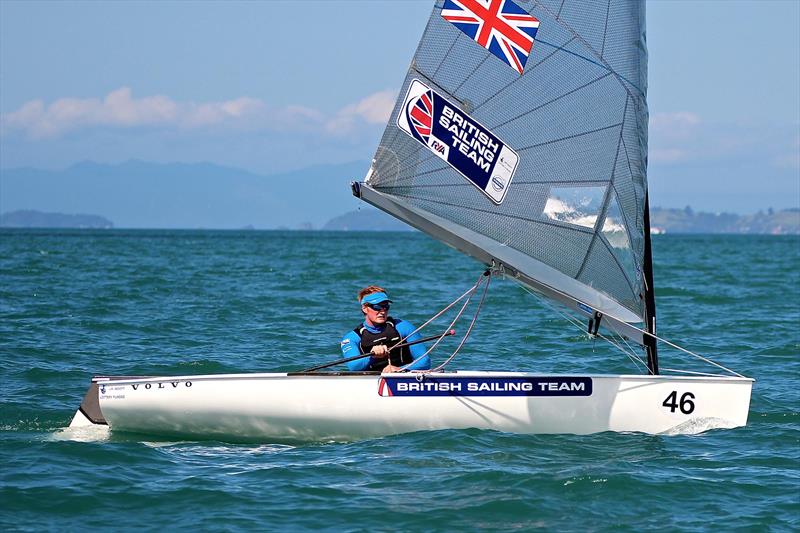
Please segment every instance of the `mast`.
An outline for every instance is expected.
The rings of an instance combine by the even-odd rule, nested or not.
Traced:
[[[653,279],[653,274],[650,229],[649,196],[649,192],[645,197],[644,214],[644,252],[643,263],[644,285],[645,314],[644,318],[646,331],[652,335],[656,335],[656,312]],[[643,343],[647,356],[647,363],[649,375],[659,375],[659,370],[657,348],[657,342],[656,338],[650,335],[643,335]]]

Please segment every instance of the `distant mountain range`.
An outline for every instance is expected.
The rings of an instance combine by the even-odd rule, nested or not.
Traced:
[[[800,234],[800,209],[796,208],[777,211],[770,209],[750,215],[740,215],[729,213],[712,213],[696,212],[689,207],[682,209],[675,209],[655,208],[651,210],[651,226],[655,231],[662,230],[667,233],[717,233],[740,234]]]
[[[0,214],[27,209],[55,213],[99,213],[113,220],[116,227],[129,228],[212,228],[229,229],[252,227],[257,229],[288,228],[318,228],[335,216],[357,207],[359,203],[350,192],[349,182],[362,179],[368,167],[368,162],[356,162],[338,165],[317,166],[285,174],[262,176],[238,169],[205,163],[193,164],[160,164],[133,160],[121,164],[111,165],[83,162],[57,172],[30,168],[4,169],[0,170]]]
[[[109,227],[133,228],[302,229],[398,231],[409,230],[409,226],[353,198],[348,182],[363,179],[369,162],[359,161],[345,164],[317,166],[285,174],[262,176],[238,169],[206,163],[190,164],[161,164],[132,160],[121,164],[112,165],[84,162],[59,171],[24,168],[0,170],[0,225],[20,227]],[[800,234],[800,209],[770,210],[752,215],[697,212],[687,209],[655,208],[651,211],[651,226],[656,230],[671,233],[747,233]],[[95,215],[63,215],[63,213],[89,213]]]
[[[401,221],[383,212],[371,207],[365,207],[365,208],[343,214],[328,221],[322,228],[323,230],[340,231],[413,231],[413,228]]]
[[[17,228],[80,228],[109,229],[113,228],[113,223],[109,220],[101,216],[96,215],[52,213],[45,213],[33,210],[21,210],[0,214],[0,227]]]

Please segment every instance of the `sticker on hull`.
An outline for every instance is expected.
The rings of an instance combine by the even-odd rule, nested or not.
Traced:
[[[397,118],[397,124],[400,129],[424,145],[434,154],[446,162],[486,195],[493,202],[499,205],[505,197],[519,161],[518,154],[486,128],[418,79],[413,79]]]
[[[564,396],[592,396],[592,377],[549,377],[545,376],[531,377],[434,377],[393,377],[385,376],[380,379],[378,391],[380,396],[546,396],[554,397]]]

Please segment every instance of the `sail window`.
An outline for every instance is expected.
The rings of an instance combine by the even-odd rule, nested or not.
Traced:
[[[606,186],[580,186],[578,187],[551,187],[542,215],[545,218],[560,222],[584,227],[590,229],[594,228],[601,209],[606,190]]]
[[[640,279],[640,274],[636,267],[630,242],[626,228],[616,196],[612,196],[609,203],[601,232],[606,241],[610,246],[611,251],[619,262],[628,279],[632,281]]]

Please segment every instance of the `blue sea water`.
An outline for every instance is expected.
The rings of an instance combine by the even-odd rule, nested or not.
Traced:
[[[0,527],[4,530],[131,530],[192,527],[204,530],[387,530],[571,530],[608,531],[673,530],[800,531],[800,238],[765,236],[658,236],[653,243],[660,334],[757,380],[747,427],[688,436],[622,434],[525,436],[478,430],[422,432],[356,442],[296,444],[237,444],[209,441],[179,441],[113,433],[108,438],[83,442],[65,437],[61,429],[67,426],[93,374],[161,375],[295,370],[337,358],[339,337],[360,320],[355,295],[360,286],[375,283],[387,286],[395,302],[393,313],[419,324],[469,287],[482,271],[479,264],[418,233],[379,233],[125,230],[95,231],[0,230]],[[635,373],[634,364],[612,347],[590,339],[510,281],[494,281],[473,337],[453,364],[455,368],[566,372]],[[707,369],[672,349],[661,352],[662,366]]]

